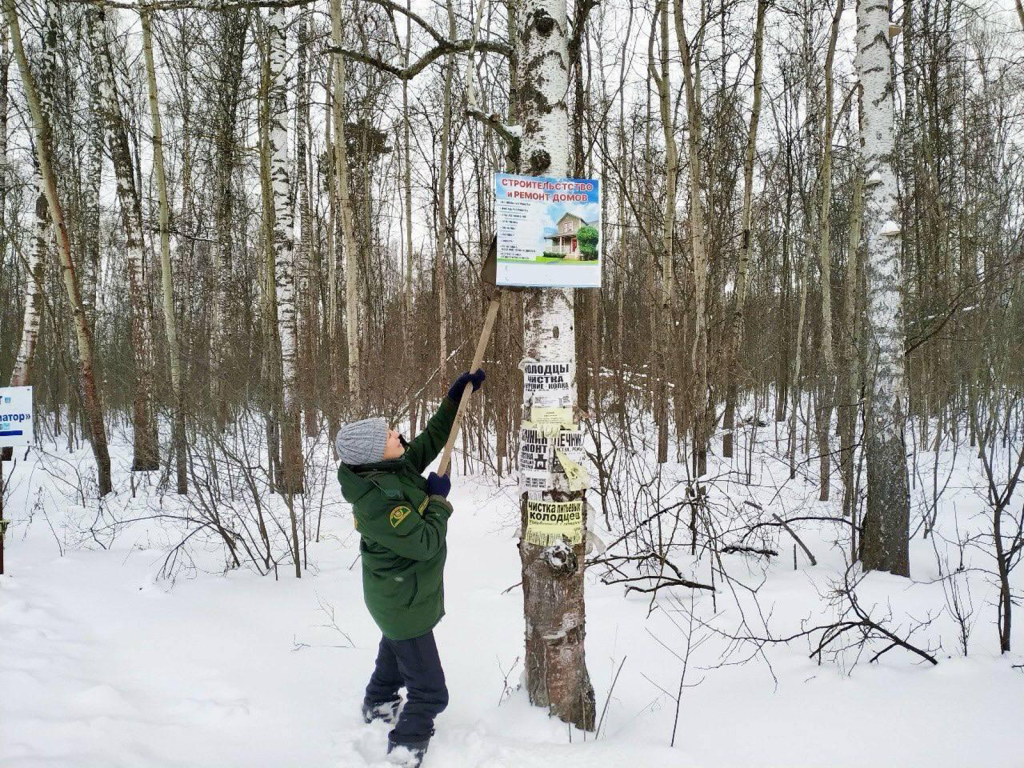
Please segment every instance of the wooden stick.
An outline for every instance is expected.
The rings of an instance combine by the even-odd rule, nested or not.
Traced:
[[[470,372],[473,373],[481,367],[484,354],[490,338],[500,304],[500,297],[495,297],[490,301],[484,325],[476,349]],[[473,392],[472,387],[463,392],[455,419],[441,459],[437,474],[442,475],[447,473],[449,466],[452,452],[462,421],[467,403]]]
[[[778,515],[773,513],[771,516],[789,532],[796,542],[802,549],[808,557],[813,567],[817,565],[816,559],[808,548],[786,521],[782,520]]]

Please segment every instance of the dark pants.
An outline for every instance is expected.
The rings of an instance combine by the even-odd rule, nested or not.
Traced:
[[[444,676],[432,631],[418,637],[397,641],[381,637],[375,669],[366,690],[366,701],[371,704],[379,704],[397,699],[399,687],[407,687],[406,704],[395,727],[390,734],[391,741],[401,744],[429,739],[433,732],[433,723],[436,716],[446,708],[449,699]]]

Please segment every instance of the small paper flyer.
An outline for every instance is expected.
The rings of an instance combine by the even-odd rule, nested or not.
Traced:
[[[551,447],[551,442],[541,431],[523,426],[520,432],[519,466],[521,489],[526,490],[548,490],[552,487],[553,477],[553,457]]]
[[[583,499],[565,502],[552,502],[533,500],[527,500],[527,523],[525,537],[526,543],[542,546],[549,546],[564,537],[571,545],[582,543],[583,519]]]
[[[581,465],[585,458],[582,431],[576,427],[550,435],[543,429],[524,423],[520,432],[519,464],[520,476],[520,487],[522,491],[543,491],[558,487],[579,490],[588,487],[589,481],[588,471]]]
[[[561,476],[561,478],[571,490],[580,490],[588,485],[589,479],[588,474],[582,463],[585,459],[585,454],[583,446],[583,432],[577,428],[570,430],[562,430],[552,441],[552,450],[555,456],[554,467],[555,474]]]
[[[524,371],[524,390],[534,407],[557,408],[572,408],[572,388],[574,384],[574,364],[570,361],[545,361],[523,360],[519,367]]]
[[[571,408],[533,406],[530,412],[530,425],[539,430],[549,437],[556,437],[559,432],[564,429],[571,430],[573,426],[573,414]]]
[[[495,177],[496,224],[498,243],[497,284],[510,286],[584,288],[601,287],[601,263],[600,182],[596,179],[576,179],[560,177],[536,177],[497,173]]]

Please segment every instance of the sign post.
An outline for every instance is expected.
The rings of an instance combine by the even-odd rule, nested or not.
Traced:
[[[33,404],[33,391],[31,386],[0,388],[0,448],[24,446],[32,445],[34,437]],[[0,575],[4,575],[4,541],[7,524],[3,517],[5,489],[2,458],[0,458]]]

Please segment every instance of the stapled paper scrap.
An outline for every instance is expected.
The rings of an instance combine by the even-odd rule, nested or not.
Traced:
[[[589,488],[589,477],[586,469],[567,455],[565,451],[560,448],[556,448],[555,453],[557,458],[561,465],[567,480],[570,491],[579,491]]]
[[[540,431],[549,438],[555,438],[561,430],[574,430],[572,409],[568,407],[553,407],[533,406],[531,409],[529,422],[532,427]]]

